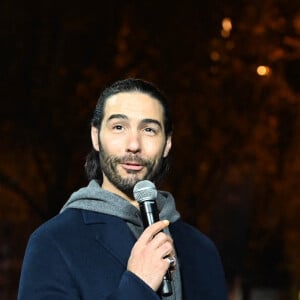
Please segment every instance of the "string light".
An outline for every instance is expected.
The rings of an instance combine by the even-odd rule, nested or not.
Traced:
[[[222,21],[222,26],[223,30],[227,31],[231,31],[232,29],[232,23],[230,18],[224,18]]]
[[[232,22],[230,18],[224,18],[222,21],[222,25],[221,36],[225,38],[229,37],[232,29]]]
[[[259,65],[256,70],[257,74],[260,76],[266,76],[270,75],[271,71],[271,68],[267,66],[263,65]]]

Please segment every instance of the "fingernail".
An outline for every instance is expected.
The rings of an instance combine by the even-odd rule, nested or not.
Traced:
[[[170,224],[169,220],[163,220],[164,223],[168,226]]]

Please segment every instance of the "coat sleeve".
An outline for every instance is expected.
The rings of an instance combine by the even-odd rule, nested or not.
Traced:
[[[64,257],[66,254],[61,251],[59,246],[54,239],[47,237],[33,234],[30,239],[25,253],[20,280],[18,296],[18,300],[72,300],[82,299],[87,300],[141,300],[160,300],[158,296],[151,288],[135,275],[128,271],[123,272],[120,282],[116,285],[116,289],[112,291],[87,290],[83,291],[78,280],[75,279]]]

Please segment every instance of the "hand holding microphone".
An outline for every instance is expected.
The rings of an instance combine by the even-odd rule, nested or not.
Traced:
[[[163,232],[163,229],[169,225],[169,221],[159,221],[159,215],[156,203],[157,191],[154,184],[148,180],[144,180],[137,183],[134,188],[134,198],[138,201],[145,230],[134,246],[131,253],[128,264],[128,269],[137,275],[156,291],[159,289],[162,295],[167,296],[172,294],[171,275],[170,269],[174,268],[176,263],[172,238]]]

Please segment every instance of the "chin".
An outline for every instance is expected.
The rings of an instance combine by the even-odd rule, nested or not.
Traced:
[[[128,180],[137,181],[144,180],[147,176],[147,174],[141,173],[131,172],[133,173],[127,173],[123,178],[124,180]]]

